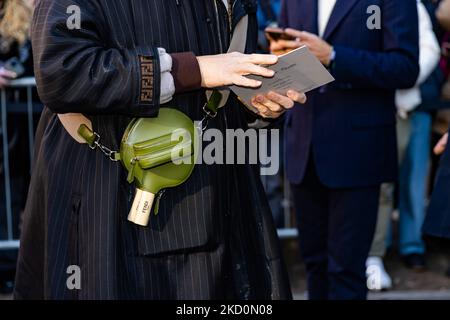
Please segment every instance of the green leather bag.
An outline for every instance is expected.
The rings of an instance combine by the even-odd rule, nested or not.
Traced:
[[[161,197],[165,189],[178,186],[185,182],[191,175],[197,159],[199,143],[194,143],[201,140],[198,137],[199,133],[192,120],[185,114],[175,109],[169,108],[161,108],[157,118],[144,118],[134,119],[129,125],[125,132],[121,142],[120,155],[120,160],[128,172],[128,182],[136,184],[137,192],[127,220],[142,226],[147,226],[153,205],[156,197],[156,204],[153,210],[157,215]],[[215,118],[218,112],[218,108],[224,95],[215,89],[203,107],[204,117],[201,122],[203,130],[210,120]]]
[[[192,120],[182,112],[172,108],[161,108],[157,118],[141,118],[133,119],[128,126],[121,141],[120,152],[113,151],[101,144],[99,135],[91,130],[87,125],[81,124],[78,130],[78,135],[83,138],[92,149],[99,149],[113,161],[120,161],[128,172],[128,182],[135,184],[137,189],[135,198],[128,217],[129,221],[142,226],[148,225],[152,209],[154,213],[158,213],[160,199],[165,189],[178,186],[185,182],[193,172],[197,153],[195,141],[198,141],[198,132]],[[156,204],[153,209],[155,198]]]
[[[125,131],[120,146],[119,152],[110,149],[100,143],[100,135],[91,130],[85,123],[81,123],[77,131],[78,136],[89,145],[91,149],[98,149],[113,161],[120,161],[128,172],[128,182],[135,184],[137,189],[135,198],[128,217],[129,221],[142,226],[148,225],[152,209],[157,215],[161,197],[165,189],[178,186],[185,182],[193,172],[197,158],[201,132],[208,126],[208,122],[216,117],[223,98],[221,91],[214,90],[203,107],[204,116],[200,123],[200,128],[195,127],[193,121],[182,112],[172,108],[161,108],[157,118],[137,118],[132,120]],[[152,207],[156,199],[156,205]]]
[[[193,121],[183,113],[175,109],[162,107],[157,118],[144,118],[134,119],[129,125],[121,141],[120,156],[121,161],[128,172],[128,183],[135,183],[137,190],[135,199],[129,215],[128,220],[142,226],[147,226],[155,198],[158,194],[162,196],[162,190],[181,185],[190,177],[195,165],[195,146],[196,132]],[[159,199],[153,211],[157,214],[159,203]]]

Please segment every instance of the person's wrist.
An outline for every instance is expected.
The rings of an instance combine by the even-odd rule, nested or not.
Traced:
[[[202,88],[206,88],[206,84],[204,72],[204,57],[198,55],[197,60],[199,67],[201,79],[201,86]]]

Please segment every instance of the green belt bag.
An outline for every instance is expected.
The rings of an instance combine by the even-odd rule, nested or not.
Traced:
[[[165,189],[178,186],[185,182],[191,175],[195,166],[197,151],[196,141],[200,133],[194,125],[193,121],[186,115],[180,111],[170,108],[161,108],[157,118],[140,118],[132,120],[128,126],[121,141],[120,152],[115,152],[100,144],[100,136],[91,130],[84,124],[79,127],[78,133],[88,144],[93,149],[98,148],[112,160],[121,162],[128,173],[128,182],[135,184],[137,189],[135,198],[128,217],[129,221],[141,226],[147,226],[151,215],[152,207],[155,214],[158,213],[160,199]],[[218,91],[214,91],[211,97],[204,107],[205,116],[202,122],[202,130],[206,122],[217,115],[217,108],[222,98],[222,94]]]
[[[150,214],[156,195],[160,194],[154,210],[157,215],[160,197],[163,189],[177,186],[185,182],[193,171],[195,162],[194,153],[195,128],[192,120],[180,111],[168,108],[161,108],[158,118],[142,118],[132,121],[128,127],[121,142],[120,155],[122,163],[128,172],[128,183],[135,183],[137,190],[135,199],[129,215],[128,220],[142,226],[148,226]]]

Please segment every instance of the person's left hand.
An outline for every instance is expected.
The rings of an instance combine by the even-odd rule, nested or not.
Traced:
[[[296,38],[299,39],[299,45],[302,46],[304,45],[308,47],[313,54],[326,66],[330,66],[330,61],[333,48],[331,45],[316,35],[305,31],[300,31],[293,29],[289,28],[285,30],[286,34],[287,34]]]
[[[255,96],[252,100],[252,105],[256,110],[256,112],[264,118],[277,118],[284,114],[287,110],[293,108],[296,102],[301,104],[305,103],[307,99],[305,94],[296,91],[290,90],[287,93],[287,97],[274,92],[270,92],[265,95],[259,95]]]

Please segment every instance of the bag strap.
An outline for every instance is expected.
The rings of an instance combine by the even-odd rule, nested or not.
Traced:
[[[69,135],[77,142],[81,144],[85,144],[88,143],[85,138],[86,137],[81,137],[78,133],[79,128],[83,126],[83,125],[91,130],[92,130],[92,122],[87,117],[82,114],[70,113],[72,114],[58,114],[58,117],[61,123]]]
[[[88,143],[85,138],[80,136],[79,129],[82,127],[89,130],[93,133],[93,129],[92,122],[87,117],[82,114],[74,113],[69,114],[58,114],[58,117],[61,123],[69,135],[77,142],[81,144],[85,144]],[[228,52],[245,52],[246,42],[247,44],[248,20],[248,14],[240,20],[235,29]],[[228,100],[230,94],[230,90],[220,90],[221,99],[216,99],[219,95],[213,93],[218,91],[216,90],[208,90],[206,94],[208,102],[205,106],[210,114],[216,114],[218,109],[222,108]]]

